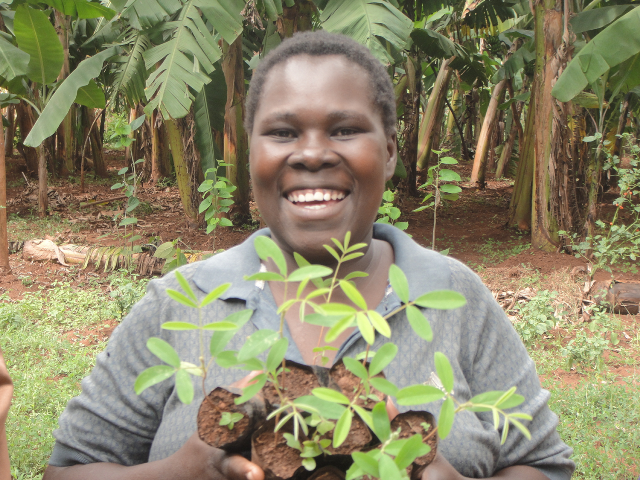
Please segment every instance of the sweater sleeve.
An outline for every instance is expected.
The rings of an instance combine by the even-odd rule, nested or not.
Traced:
[[[471,397],[490,390],[507,390],[515,385],[516,392],[526,398],[522,404],[511,410],[526,413],[534,418],[530,421],[520,421],[529,429],[532,439],[528,440],[519,430],[511,425],[506,441],[500,448],[495,470],[497,471],[512,465],[527,465],[537,468],[552,480],[570,479],[575,466],[569,458],[573,450],[562,442],[557,431],[558,417],[548,408],[549,392],[541,388],[535,365],[503,310],[477,276],[456,262],[452,267],[454,279],[461,279],[460,283],[454,280],[454,289],[462,291],[467,298],[466,318],[462,321],[462,336],[465,340],[467,357],[464,368]],[[493,421],[491,411],[476,414],[484,424],[492,425]],[[505,426],[501,416],[500,433]]]
[[[127,466],[147,462],[154,436],[162,417],[163,408],[173,388],[172,382],[163,382],[136,396],[133,386],[138,375],[147,368],[162,363],[145,347],[148,337],[161,335],[160,326],[169,314],[168,298],[164,293],[166,280],[150,282],[146,295],[133,308],[130,313],[114,331],[106,349],[98,355],[94,369],[81,383],[82,393],[69,401],[59,420],[59,427],[54,433],[56,442],[49,464],[53,466],[68,466],[80,463],[111,462]]]

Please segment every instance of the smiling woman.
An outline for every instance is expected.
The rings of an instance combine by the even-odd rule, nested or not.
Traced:
[[[340,278],[363,294],[360,299],[335,289],[325,301],[375,306],[375,315],[389,315],[391,339],[370,332],[373,351],[390,341],[399,347],[397,356],[383,371],[400,388],[428,382],[436,370],[434,354],[441,351],[451,360],[456,396],[463,402],[488,390],[516,388],[527,399],[519,408],[529,421],[530,442],[519,431],[509,430],[502,444],[489,411],[465,411],[456,416],[450,435],[439,445],[434,462],[421,473],[421,479],[503,478],[568,480],[574,468],[569,449],[556,433],[557,417],[547,408],[548,393],[541,389],[534,366],[504,313],[478,278],[462,264],[421,247],[392,225],[373,225],[387,181],[396,167],[395,107],[392,84],[386,72],[367,49],[346,38],[321,32],[301,34],[283,43],[263,60],[254,76],[247,103],[247,124],[250,135],[250,166],[255,199],[268,228],[256,233],[246,242],[212,258],[180,269],[197,302],[224,286],[225,292],[202,308],[202,318],[215,323],[232,314],[246,315],[226,348],[241,354],[244,340],[260,329],[262,333],[281,328],[279,308],[291,301],[293,293],[280,282],[251,282],[243,279],[259,271],[276,272],[282,268],[271,259],[262,262],[253,247],[255,239],[268,234],[277,243],[292,270],[304,260],[336,269],[336,259],[324,245],[351,235],[351,246],[361,242],[363,255],[340,265]],[[225,368],[213,362],[191,404],[183,405],[173,384],[162,382],[136,396],[133,385],[140,373],[158,365],[158,359],[145,348],[149,337],[161,337],[174,347],[181,361],[201,365],[198,333],[163,331],[161,324],[178,320],[198,324],[198,313],[170,299],[165,290],[179,288],[175,275],[151,282],[147,293],[115,331],[105,352],[98,357],[96,368],[83,383],[83,394],[70,401],[55,434],[56,444],[44,479],[235,479],[262,480],[265,474],[255,463],[204,444],[195,432],[198,406],[207,391],[242,380],[246,372]],[[413,333],[401,294],[390,287],[389,272],[394,262],[405,274],[411,295],[445,289],[455,290],[467,298],[467,305],[455,310],[428,310],[435,338],[430,344]],[[287,360],[314,365],[316,358],[314,349],[322,336],[321,327],[302,322],[298,308],[286,310],[283,334],[288,341]],[[324,352],[331,362],[364,352],[368,346],[359,330],[348,328],[330,344],[335,350]],[[293,283],[302,292],[314,290],[307,282]],[[427,405],[437,415],[443,403],[433,402]],[[389,412],[397,412],[395,404],[388,404]]]

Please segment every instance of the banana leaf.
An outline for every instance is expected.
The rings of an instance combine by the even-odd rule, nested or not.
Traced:
[[[11,80],[16,77],[26,74],[30,57],[29,55],[13,45],[5,39],[0,37],[0,77],[3,77],[7,81]]]

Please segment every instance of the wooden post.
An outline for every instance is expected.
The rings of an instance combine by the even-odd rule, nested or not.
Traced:
[[[4,128],[0,117],[0,272],[4,275],[10,274],[11,272],[8,255],[8,238],[7,221],[6,198],[6,176],[5,155]]]

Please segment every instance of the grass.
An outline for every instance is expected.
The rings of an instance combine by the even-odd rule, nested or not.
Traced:
[[[54,443],[52,432],[57,426],[57,420],[69,399],[80,393],[80,382],[92,369],[97,354],[105,348],[104,342],[86,346],[79,342],[71,342],[77,336],[72,332],[84,332],[109,326],[142,295],[147,281],[132,282],[132,277],[119,272],[110,276],[105,282],[111,284],[112,290],[111,295],[106,295],[98,282],[81,290],[73,288],[69,281],[53,283],[52,289],[41,289],[37,292],[25,294],[22,300],[13,303],[6,295],[0,297],[0,340],[9,371],[14,383],[15,395],[7,422],[7,434],[13,475],[19,480],[40,478],[43,472]]]
[[[8,220],[8,236],[11,241],[24,241],[36,238],[45,238],[46,235],[53,236],[57,233],[67,230],[77,233],[82,229],[83,225],[79,223],[73,224],[56,214],[41,218],[34,214],[26,216],[19,216],[15,214],[10,214]]]

